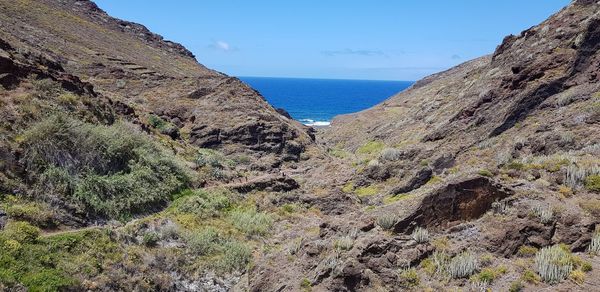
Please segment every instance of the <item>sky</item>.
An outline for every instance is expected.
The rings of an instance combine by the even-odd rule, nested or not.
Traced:
[[[506,35],[519,33],[523,30],[539,23],[568,4],[570,0],[507,0],[497,1],[475,0],[404,0],[374,0],[368,1],[348,0],[196,0],[161,1],[156,0],[94,0],[98,5],[114,17],[140,23],[168,39],[182,44],[195,54],[199,62],[211,68],[233,76],[249,76],[381,80],[416,80],[477,57],[492,53]]]

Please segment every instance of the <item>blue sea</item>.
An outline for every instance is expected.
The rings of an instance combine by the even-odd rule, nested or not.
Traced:
[[[284,78],[258,77],[238,77],[243,81],[261,93],[271,105],[277,108],[283,108],[295,119],[307,125],[316,126],[327,126],[335,115],[357,112],[371,107],[383,101],[389,97],[409,87],[414,82],[404,81],[385,81],[318,79]]]

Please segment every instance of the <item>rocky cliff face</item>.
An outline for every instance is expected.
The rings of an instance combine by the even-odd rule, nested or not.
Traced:
[[[0,2],[0,38],[14,47],[46,56],[50,60],[61,64],[66,71],[93,85],[96,91],[113,100],[122,102],[138,110],[142,115],[154,114],[173,125],[170,135],[178,139],[184,139],[200,147],[220,148],[226,152],[244,151],[262,156],[270,153],[285,159],[297,159],[304,147],[312,141],[304,126],[279,114],[255,91],[236,79],[206,68],[197,62],[192,53],[179,44],[167,41],[138,24],[112,18],[90,1],[37,1],[21,0]]]

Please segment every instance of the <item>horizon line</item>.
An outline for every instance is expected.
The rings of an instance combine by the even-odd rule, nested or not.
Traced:
[[[369,79],[347,78],[329,78],[317,77],[313,78],[309,77],[299,77],[277,76],[251,76],[245,75],[247,76],[237,75],[232,75],[233,77],[240,78],[260,78],[283,79],[289,79],[322,80],[333,80],[356,81],[374,81],[397,82],[409,82],[413,83],[417,81],[415,80],[403,80],[381,79]]]

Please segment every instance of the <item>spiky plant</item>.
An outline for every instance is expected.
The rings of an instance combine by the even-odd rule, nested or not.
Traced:
[[[567,278],[573,269],[573,259],[570,252],[560,245],[554,245],[554,246],[543,248],[536,254],[534,267],[544,282],[552,284],[557,283]]]
[[[464,278],[470,276],[475,273],[478,268],[478,261],[475,255],[468,251],[464,251],[452,258],[448,264],[447,269],[448,274],[453,278],[457,279],[458,278]]]
[[[535,216],[539,218],[541,223],[546,224],[552,222],[554,217],[554,213],[551,208],[540,205],[537,205],[532,207],[532,211]]]
[[[394,227],[398,220],[398,219],[395,215],[385,214],[384,214],[377,219],[377,224],[386,230],[390,230]]]
[[[595,254],[600,254],[600,232],[598,232],[593,235],[589,246],[588,249],[589,252]]]
[[[429,241],[429,233],[426,229],[419,227],[418,227],[412,232],[411,237],[418,243],[424,243]]]

